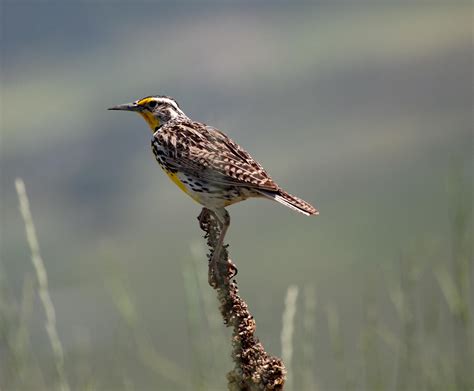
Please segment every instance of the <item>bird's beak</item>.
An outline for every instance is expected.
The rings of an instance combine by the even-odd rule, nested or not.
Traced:
[[[108,110],[114,110],[129,111],[133,111],[138,112],[136,111],[141,111],[141,106],[140,106],[135,102],[132,103],[122,104],[110,107]]]

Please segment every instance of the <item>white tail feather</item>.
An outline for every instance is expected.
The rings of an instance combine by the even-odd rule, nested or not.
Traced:
[[[293,205],[286,200],[286,199],[279,195],[275,194],[273,198],[276,201],[298,212],[307,216],[309,216],[311,215],[307,212]]]
[[[298,212],[307,216],[310,216],[314,214],[319,214],[319,213],[316,209],[314,213],[311,213],[298,206],[291,202],[280,194],[268,191],[259,191],[262,195],[268,198],[278,202],[287,207]],[[296,199],[300,202],[306,203],[305,202],[305,201],[298,199]],[[309,204],[307,205],[311,208],[312,208]]]

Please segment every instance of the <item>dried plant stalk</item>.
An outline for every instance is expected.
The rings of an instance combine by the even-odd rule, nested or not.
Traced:
[[[232,338],[232,356],[235,366],[227,375],[228,383],[228,390],[233,391],[283,390],[286,377],[286,370],[281,359],[269,355],[255,335],[256,323],[245,302],[238,294],[238,287],[235,278],[236,267],[228,257],[227,245],[220,252],[219,261],[216,268],[209,267],[209,283],[217,292],[221,313],[225,324],[233,329]],[[210,249],[209,261],[215,249],[220,232],[219,224],[214,215],[204,208],[199,217],[200,227],[205,233],[207,244]]]

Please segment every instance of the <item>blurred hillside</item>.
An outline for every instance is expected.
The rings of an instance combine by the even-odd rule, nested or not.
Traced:
[[[0,390],[50,389],[57,381],[45,328],[13,180],[21,176],[26,183],[56,312],[68,379],[73,389],[218,389],[224,385],[224,371],[230,367],[227,336],[212,316],[212,294],[203,282],[207,274],[196,217],[201,209],[171,184],[151,156],[147,126],[136,115],[105,111],[110,106],[155,93],[174,96],[189,116],[222,129],[257,158],[281,186],[318,206],[322,215],[310,220],[270,202],[252,200],[229,208],[233,220],[228,237],[232,259],[239,265],[239,285],[257,320],[258,332],[268,351],[279,355],[281,322],[285,293],[290,283],[301,287],[296,320],[294,371],[294,389],[458,389],[468,385],[471,372],[457,364],[473,358],[472,188],[473,174],[472,5],[290,5],[263,2],[258,5],[187,4],[99,2],[29,3],[6,1],[2,3],[2,68],[0,154]],[[201,295],[200,304],[190,298]],[[190,314],[201,313],[198,322]]]

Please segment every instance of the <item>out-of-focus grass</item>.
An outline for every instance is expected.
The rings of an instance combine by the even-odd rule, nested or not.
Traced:
[[[58,334],[56,323],[56,312],[49,291],[47,273],[40,253],[38,240],[29,205],[29,202],[24,183],[22,179],[16,178],[15,185],[19,202],[19,208],[24,222],[27,240],[31,253],[31,260],[36,274],[38,295],[45,313],[45,327],[53,353],[53,357],[58,377],[57,382],[57,388],[62,391],[69,391],[69,386],[64,368],[64,350]],[[23,321],[19,324],[23,327]],[[19,334],[19,340],[23,335]],[[28,296],[24,296],[26,300]],[[24,320],[20,318],[20,321]]]
[[[162,379],[179,389],[188,389],[190,378],[187,376],[183,376],[184,370],[171,360],[161,354],[154,345],[148,333],[146,326],[142,324],[141,318],[136,306],[132,290],[125,275],[116,272],[107,283],[108,290],[111,298],[120,315],[121,319],[125,324],[127,330],[126,334],[131,338],[131,349],[135,354],[138,362],[145,368],[151,371],[152,375],[158,379]],[[123,367],[124,373],[123,380],[125,385],[133,388],[134,382],[127,373],[127,369]],[[141,387],[140,382],[137,387]]]
[[[12,180],[20,174],[27,182],[65,355],[65,370],[72,389],[159,389],[224,388],[222,374],[230,367],[228,335],[222,326],[198,244],[193,246],[194,256],[189,257],[189,242],[198,236],[197,207],[179,196],[147,152],[150,134],[137,116],[113,115],[104,108],[148,94],[173,94],[191,117],[221,128],[259,159],[281,185],[320,207],[321,217],[306,220],[268,202],[251,200],[231,208],[233,223],[228,237],[239,269],[240,287],[258,321],[258,334],[272,355],[280,352],[280,327],[286,287],[296,282],[300,292],[294,324],[292,365],[294,389],[375,388],[392,390],[404,383],[427,389],[463,389],[472,361],[472,280],[472,87],[472,3],[429,4],[360,2],[356,5],[264,2],[258,6],[202,3],[195,7],[183,3],[150,9],[151,2],[76,2],[70,4],[3,1],[0,182],[0,389],[51,389],[56,375],[36,286]],[[445,171],[451,156],[467,157],[471,171],[465,184],[453,173],[444,192]],[[326,307],[338,316],[340,346],[331,344]],[[344,353],[344,374],[334,356],[335,349]],[[408,349],[417,357],[413,364],[401,361]],[[401,276],[400,261],[407,273]]]
[[[295,360],[293,375],[289,383],[292,389],[315,390],[331,384],[339,389],[392,390],[426,389],[431,390],[472,390],[473,383],[471,364],[473,359],[471,286],[472,282],[472,220],[469,188],[463,178],[457,178],[452,184],[456,190],[452,208],[452,230],[450,240],[451,256],[448,260],[438,257],[428,249],[416,249],[401,256],[394,264],[399,271],[389,273],[376,269],[368,270],[367,284],[360,308],[360,325],[344,317],[332,299],[316,307],[316,291],[313,285],[303,287],[301,311],[296,312],[298,287],[290,286],[287,294],[282,334],[282,350],[289,363],[292,356]],[[122,374],[122,382],[112,388],[125,390],[146,389],[193,389],[208,390],[221,389],[225,383],[224,376],[230,366],[228,358],[230,339],[223,330],[217,310],[217,303],[199,266],[205,259],[202,247],[198,242],[191,247],[191,256],[182,265],[184,287],[187,305],[187,336],[183,336],[183,343],[192,343],[191,373],[160,353],[154,345],[135,303],[133,291],[126,276],[119,271],[111,274],[106,285],[124,328],[122,337],[128,339],[114,363]],[[98,390],[111,388],[106,373],[84,370],[89,364],[87,355],[68,364],[68,351],[65,352],[65,374],[51,373],[52,367],[37,357],[29,342],[31,330],[30,317],[37,302],[33,296],[46,294],[28,273],[25,277],[19,299],[12,295],[7,276],[0,273],[0,344],[1,350],[0,389],[8,390],[65,388],[65,378],[72,379],[71,389]],[[135,354],[137,368],[121,368],[120,356],[124,354]],[[353,349],[357,345],[346,337],[352,333],[348,328],[357,328],[359,336],[359,349]],[[136,371],[147,373],[144,379],[136,379]],[[425,250],[433,259],[423,259]],[[316,367],[322,361],[326,370]],[[76,371],[90,375],[81,377]],[[320,321],[326,317],[326,326]],[[329,338],[329,346],[324,345]]]
[[[290,285],[287,290],[285,299],[284,308],[282,319],[282,328],[280,340],[281,340],[281,358],[285,364],[287,371],[287,378],[286,387],[288,391],[293,390],[293,376],[294,376],[292,363],[293,353],[293,346],[294,324],[297,307],[297,301],[299,289],[294,285]]]

